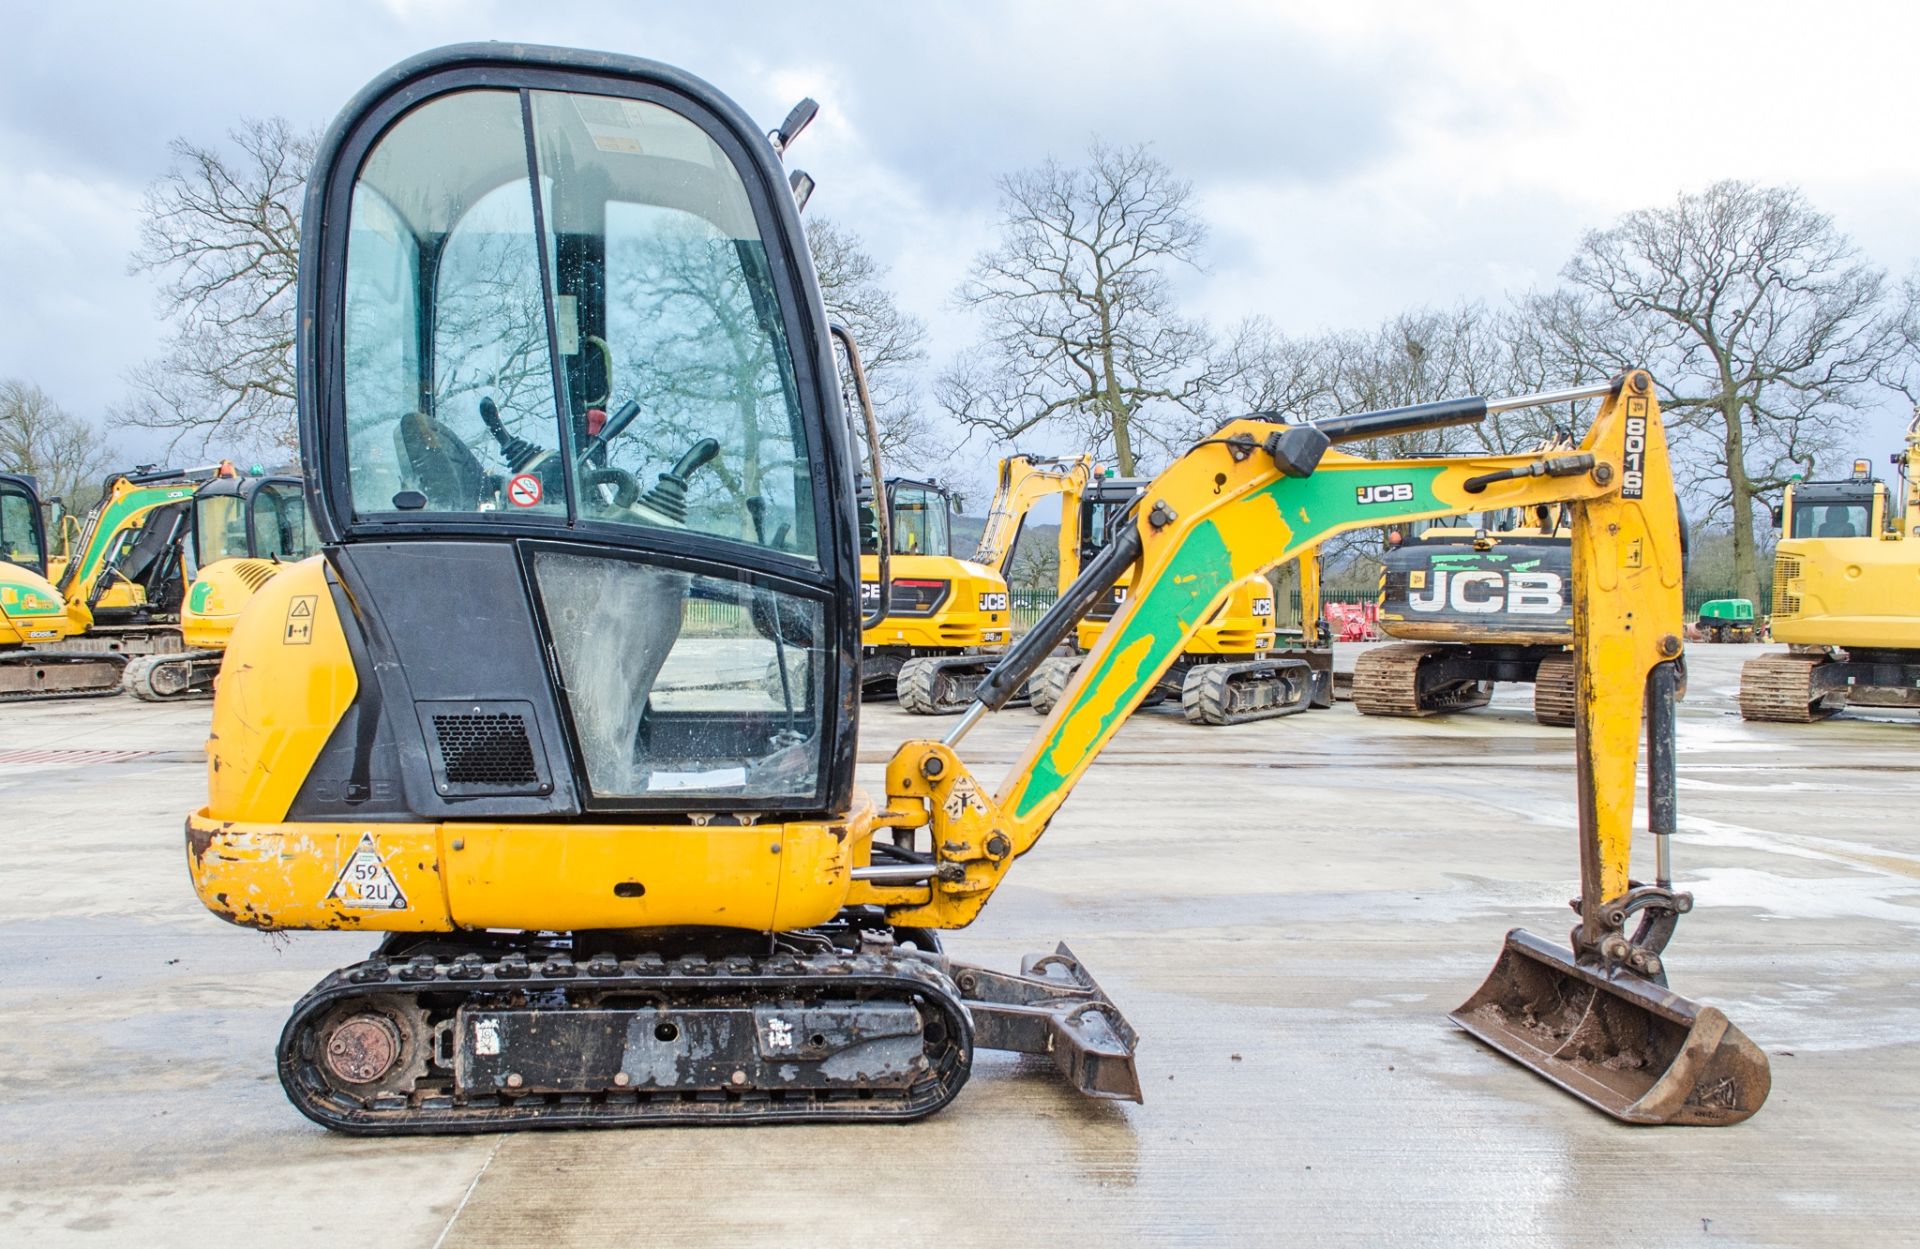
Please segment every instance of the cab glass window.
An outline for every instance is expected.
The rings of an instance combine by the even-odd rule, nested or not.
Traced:
[[[194,549],[198,568],[224,559],[246,557],[249,553],[246,531],[246,514],[242,500],[237,493],[210,494],[203,492],[194,499]]]
[[[24,491],[12,486],[0,485],[0,560],[45,573],[45,554],[41,547],[34,501]]]
[[[1805,504],[1796,502],[1792,512],[1792,538],[1844,538],[1869,536],[1869,506],[1865,503]]]
[[[694,122],[656,103],[572,94],[534,93],[533,104],[560,370],[570,409],[573,471],[583,516],[616,523],[682,528],[813,558],[817,550],[812,484],[792,357],[765,247],[743,180],[728,154]]]
[[[946,495],[923,486],[900,485],[895,488],[890,499],[894,554],[947,556],[950,552],[950,513]]]
[[[811,794],[818,788],[826,644],[821,602],[755,586],[743,580],[697,575],[606,557],[542,551],[533,560],[534,578],[554,642],[561,682],[594,795],[606,799],[632,799],[678,793],[756,799]],[[621,630],[604,627],[608,618],[623,621]]]
[[[553,454],[558,434],[519,95],[511,91],[475,90],[439,97],[408,113],[379,140],[363,165],[352,198],[346,285],[344,377],[351,495],[356,516],[404,511],[485,513],[511,505],[520,511],[565,512],[559,490],[542,491],[534,458]],[[510,495],[509,487],[519,475],[531,480]]]
[[[256,557],[290,561],[305,559],[318,549],[317,537],[309,520],[305,499],[300,484],[289,481],[267,481],[257,490],[250,505],[253,553]]]

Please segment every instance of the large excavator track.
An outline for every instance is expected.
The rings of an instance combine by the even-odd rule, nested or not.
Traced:
[[[120,684],[132,697],[149,702],[168,702],[210,699],[213,695],[213,684],[220,668],[222,651],[193,651],[174,654],[137,656],[128,660]]]
[[[1573,727],[1576,719],[1576,672],[1574,655],[1567,653],[1543,656],[1536,672],[1533,697],[1534,715],[1537,724],[1555,727]]]
[[[1352,685],[1352,702],[1362,714],[1379,716],[1420,717],[1483,706],[1490,700],[1491,692],[1478,681],[1457,682],[1443,690],[1422,692],[1420,670],[1424,661],[1444,655],[1444,646],[1421,643],[1401,643],[1369,649],[1356,660]]]
[[[1307,710],[1312,703],[1315,686],[1313,670],[1307,660],[1294,658],[1272,658],[1246,661],[1196,664],[1186,672],[1181,693],[1182,708],[1188,722],[1216,726],[1233,725],[1293,714]]]
[[[916,715],[947,715],[961,713],[972,703],[975,690],[998,659],[997,655],[962,655],[912,657],[903,663],[897,676],[896,699],[903,709]],[[1018,697],[1009,700],[1009,705],[1016,705],[1025,700]]]
[[[300,1112],[330,1129],[360,1135],[472,1133],[515,1129],[629,1125],[910,1120],[943,1108],[967,1081],[973,1046],[972,1022],[955,986],[931,961],[905,953],[735,955],[723,958],[598,955],[582,963],[555,951],[495,949],[372,958],[329,975],[298,1003],[279,1041],[278,1066],[283,1087]]]
[[[1847,706],[1848,692],[1844,686],[1816,692],[1814,685],[1816,670],[1830,660],[1824,655],[1789,654],[1766,655],[1747,661],[1742,668],[1739,696],[1740,713],[1746,720],[1798,723],[1807,723],[1833,715]]]

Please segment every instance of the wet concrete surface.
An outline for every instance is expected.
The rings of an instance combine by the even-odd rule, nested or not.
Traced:
[[[1909,713],[1859,714],[1813,726],[1744,725],[1732,703],[1740,661],[1764,648],[1697,646],[1681,727],[1679,874],[1699,900],[1668,953],[1675,989],[1723,1008],[1772,1058],[1774,1095],[1756,1118],[1732,1129],[1630,1129],[1598,1115],[1452,1029],[1444,1014],[1479,983],[1509,926],[1562,935],[1575,882],[1570,732],[1534,726],[1525,690],[1504,689],[1491,708],[1446,720],[1376,721],[1337,709],[1269,724],[1200,730],[1163,711],[1135,717],[973,928],[949,941],[957,956],[1004,966],[1065,937],[1140,1030],[1144,1106],[1087,1102],[1036,1061],[985,1055],[953,1107],[906,1126],[668,1129],[370,1141],[327,1135],[289,1108],[272,1073],[272,1047],[289,1005],[323,973],[366,952],[366,935],[263,935],[228,927],[200,910],[187,885],[179,823],[202,800],[205,709],[102,701],[0,707],[0,1038],[0,1244],[462,1246],[1140,1243],[1899,1244],[1920,1236],[1920,719]],[[1014,710],[984,723],[962,752],[986,778],[1010,764],[1037,718]],[[895,741],[937,726],[870,705],[861,757],[871,786]]]

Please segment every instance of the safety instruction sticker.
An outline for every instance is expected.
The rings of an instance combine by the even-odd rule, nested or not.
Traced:
[[[306,645],[311,643],[313,622],[317,606],[317,596],[313,595],[294,596],[289,604],[283,641],[287,645]]]
[[[509,501],[517,507],[532,507],[538,505],[542,497],[542,487],[538,478],[531,474],[515,475],[510,481],[507,490]]]
[[[355,850],[341,871],[327,897],[350,909],[377,910],[403,910],[408,908],[408,902],[397,881],[378,853],[373,835],[369,832],[363,834]]]

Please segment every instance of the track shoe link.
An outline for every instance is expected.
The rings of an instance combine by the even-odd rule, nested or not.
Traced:
[[[1272,658],[1240,662],[1196,664],[1187,671],[1181,690],[1182,709],[1189,723],[1217,726],[1233,725],[1303,712],[1311,707],[1316,687],[1316,675],[1307,660],[1294,658]]]
[[[897,677],[896,698],[902,709],[917,715],[957,715],[971,704],[976,689],[998,659],[997,655],[947,655],[910,658],[903,663]]]
[[[109,696],[120,692],[123,672],[127,662],[125,656],[109,652],[88,652],[24,650],[0,656],[0,703]]]
[[[1740,713],[1745,720],[1806,723],[1833,715],[1847,706],[1848,691],[1844,686],[1815,690],[1816,669],[1831,661],[1824,655],[1804,655],[1788,653],[1767,655],[1747,661],[1742,668],[1739,696]]]
[[[1027,683],[1028,701],[1033,710],[1040,715],[1048,715],[1060,700],[1083,660],[1081,656],[1056,656],[1042,661]]]

